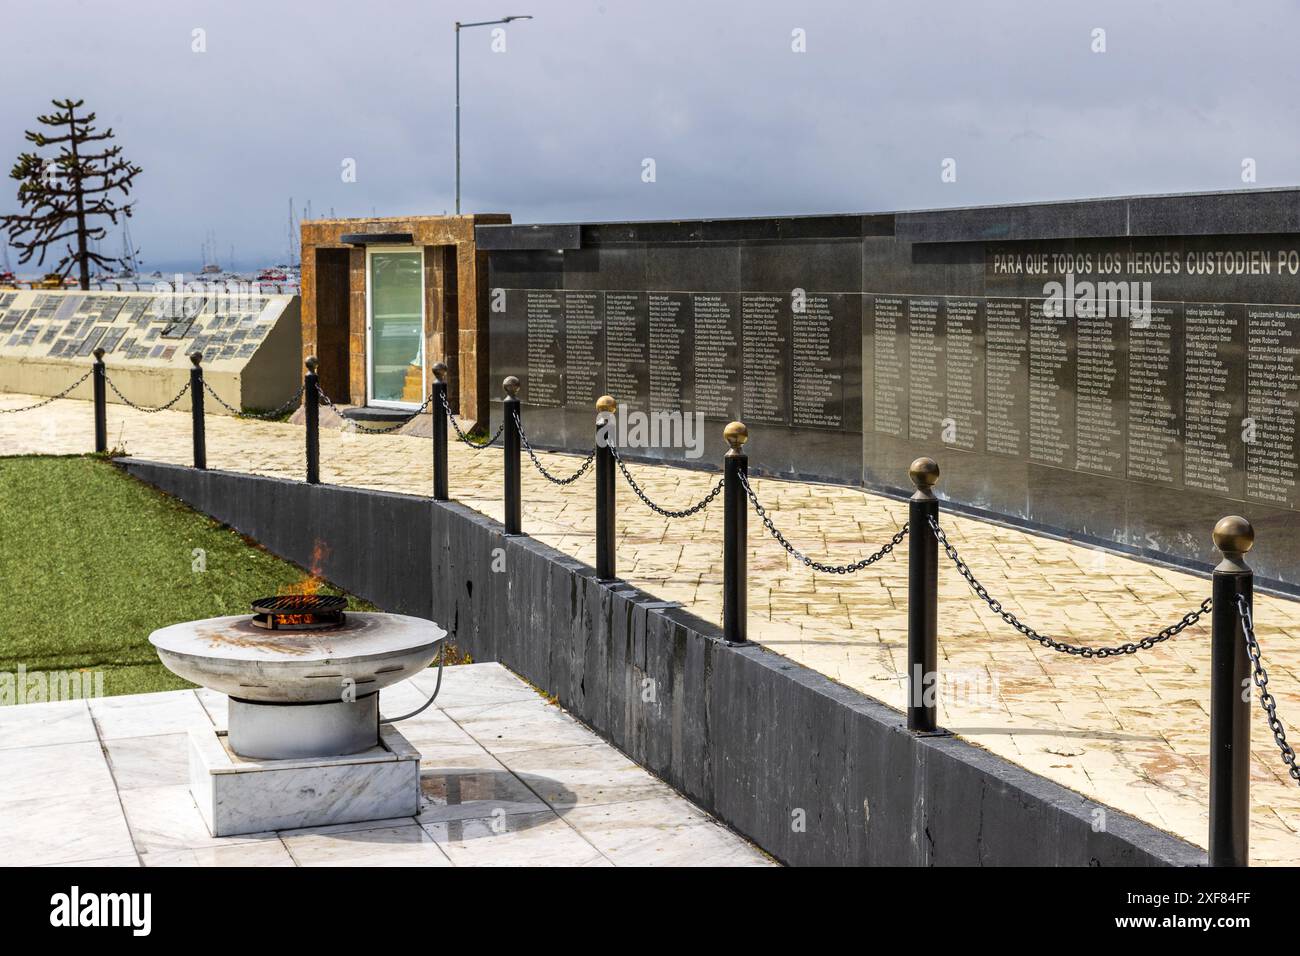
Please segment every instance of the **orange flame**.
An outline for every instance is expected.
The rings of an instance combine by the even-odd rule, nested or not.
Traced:
[[[322,586],[321,571],[324,559],[329,555],[329,549],[318,538],[314,543],[311,562],[308,575],[296,583],[283,586],[276,593],[280,595],[314,595],[320,592]]]

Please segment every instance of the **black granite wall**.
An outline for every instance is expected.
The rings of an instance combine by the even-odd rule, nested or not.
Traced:
[[[906,465],[919,454],[935,457],[944,471],[939,490],[952,507],[1205,571],[1214,561],[1209,531],[1223,514],[1244,513],[1259,532],[1253,562],[1263,585],[1300,594],[1300,555],[1289,544],[1300,529],[1300,190],[1268,190],[887,214],[718,221],[479,227],[478,243],[489,255],[492,378],[521,377],[527,430],[549,447],[590,448],[594,398],[606,390],[632,409],[703,412],[707,451],[701,463],[716,467],[722,423],[736,417],[750,425],[752,469],[906,493]],[[642,454],[681,462],[681,452],[662,448]],[[1053,283],[1059,284],[1060,314],[1053,314]]]
[[[560,704],[634,759],[783,862],[798,865],[1200,865],[1205,853],[1184,842],[1016,767],[956,738],[919,738],[905,731],[900,713],[759,646],[726,646],[716,628],[635,588],[596,581],[592,569],[528,537],[506,537],[498,524],[456,503],[436,504],[428,499],[121,459],[123,469],[302,564],[321,543],[325,577],[388,610],[432,616],[477,660],[501,662],[559,700]]]

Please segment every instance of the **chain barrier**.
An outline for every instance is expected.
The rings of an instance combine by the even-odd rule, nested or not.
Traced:
[[[133,409],[147,414],[151,414],[170,409],[190,390],[191,383],[187,382],[177,394],[169,401],[164,404],[154,407],[137,404],[129,399],[119,390],[110,377],[104,375],[107,383],[116,396],[125,404]]]
[[[278,419],[291,409],[297,405],[305,389],[305,384],[301,384],[293,396],[278,408],[265,412],[247,412],[236,408],[225,401],[205,379],[203,383],[205,390],[223,407],[237,418],[262,420],[267,421]]]
[[[610,444],[609,449],[624,478],[640,500],[655,513],[668,518],[681,518],[690,517],[706,509],[722,490],[724,486],[724,480],[720,478],[703,499],[685,509],[675,510],[665,508],[653,502],[633,478],[624,460],[614,445]]]
[[[1042,634],[1022,622],[999,602],[991,597],[984,586],[977,580],[935,519],[930,517],[929,524],[939,543],[973,591],[1002,619],[1027,638],[1055,651],[1085,658],[1104,658],[1129,654],[1148,649],[1175,636],[1199,621],[1212,608],[1212,598],[1205,598],[1197,609],[1185,614],[1180,621],[1136,642],[1130,642],[1112,647],[1093,647],[1066,643]]]
[[[423,412],[429,406],[433,399],[433,393],[431,392],[420,407],[397,423],[386,427],[373,427],[367,426],[355,419],[347,419],[359,431],[371,434],[383,434],[393,432],[408,424]],[[344,417],[330,397],[317,385],[317,390],[320,396],[328,406],[342,417]]]
[[[876,552],[851,564],[841,565],[829,565],[816,561],[805,555],[792,545],[775,526],[771,518],[759,502],[755,493],[749,483],[747,474],[741,472],[739,476],[741,485],[759,517],[768,531],[787,553],[812,570],[829,574],[851,574],[866,568],[888,555],[902,541],[909,531],[909,524],[905,523],[899,531],[884,545]]]
[[[514,420],[520,436],[521,441],[533,464],[546,479],[554,484],[561,486],[569,485],[582,477],[594,462],[596,449],[592,449],[576,472],[566,478],[559,478],[551,474],[542,464],[526,437],[518,413],[513,413]]]
[[[93,367],[63,391],[32,405],[19,408],[7,409],[0,409],[0,414],[7,414],[30,411],[38,409],[66,396],[89,377],[93,372]]]
[[[450,409],[444,396],[439,397],[444,410],[458,437],[458,440],[475,450],[482,450],[492,446],[504,432],[504,420],[493,436],[484,443],[475,442],[463,431]]]
[[[1283,762],[1287,765],[1289,776],[1300,785],[1300,769],[1297,765],[1295,752],[1288,742],[1283,725],[1276,713],[1276,700],[1268,689],[1268,674],[1262,664],[1262,652],[1254,631],[1252,612],[1243,595],[1237,595],[1237,605],[1246,641],[1247,653],[1252,665],[1252,678],[1258,690],[1260,704],[1265,713],[1268,726],[1281,753]]]

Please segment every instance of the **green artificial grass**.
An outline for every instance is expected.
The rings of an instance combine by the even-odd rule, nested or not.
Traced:
[[[263,550],[247,538],[125,474],[106,461],[95,457],[0,457],[0,692],[6,675],[38,672],[103,671],[104,694],[117,695],[191,687],[162,666],[147,638],[152,630],[179,621],[248,612],[251,599],[276,593],[303,580],[304,570]],[[365,611],[373,606],[351,597],[351,606]],[[323,593],[344,593],[326,584]]]

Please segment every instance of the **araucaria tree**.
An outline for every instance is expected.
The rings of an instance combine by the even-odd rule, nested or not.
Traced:
[[[38,116],[38,121],[51,131],[26,131],[26,138],[39,150],[52,147],[57,153],[49,157],[33,151],[20,154],[9,176],[19,182],[18,199],[23,211],[3,217],[0,226],[7,231],[10,244],[19,251],[19,263],[27,263],[35,257],[42,266],[51,247],[66,240],[62,256],[51,271],[66,277],[76,267],[82,290],[89,289],[91,265],[111,270],[124,263],[126,259],[102,256],[91,245],[107,235],[106,227],[90,223],[95,217],[106,217],[116,226],[119,215],[130,217],[133,204],[116,205],[112,193],[118,189],[125,198],[141,168],[121,158],[121,146],[106,144],[115,136],[111,128],[101,133],[94,128],[95,113],[76,114],[84,101],[54,100],[55,113]]]

